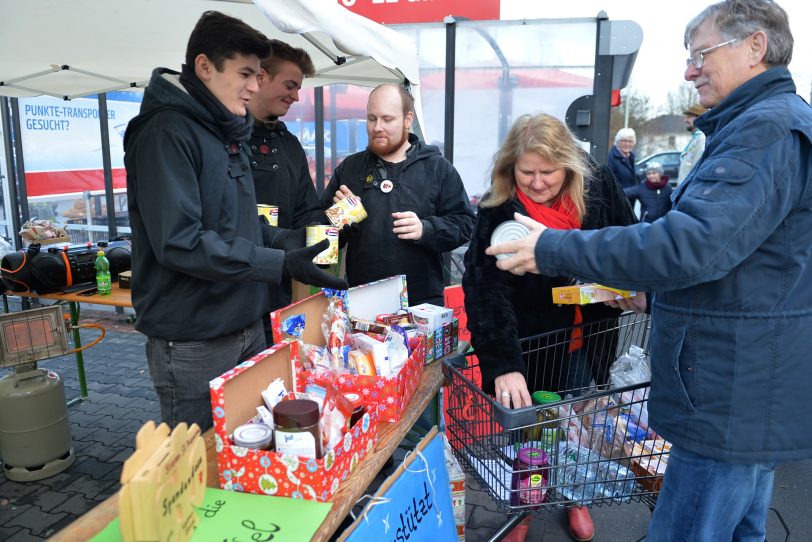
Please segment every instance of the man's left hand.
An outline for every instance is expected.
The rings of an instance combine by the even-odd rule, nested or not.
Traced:
[[[521,239],[488,247],[485,252],[493,257],[497,254],[514,254],[510,258],[497,260],[497,268],[522,276],[527,272],[538,274],[539,270],[535,258],[535,247],[539,237],[547,227],[519,213],[514,213],[514,219],[529,228],[530,234]]]
[[[423,230],[422,222],[414,212],[408,211],[406,212],[397,212],[391,213],[394,220],[393,231],[400,239],[418,241],[422,238]]]

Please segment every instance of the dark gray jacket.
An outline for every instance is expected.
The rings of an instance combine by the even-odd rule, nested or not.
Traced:
[[[442,157],[437,147],[424,144],[410,133],[411,148],[391,192],[385,193],[380,189],[381,174],[377,165],[378,158],[367,150],[347,157],[337,168],[321,201],[325,208],[332,205],[332,198],[339,186],[343,184],[360,197],[369,216],[348,237],[346,264],[348,283],[353,286],[399,274],[406,274],[410,305],[428,302],[442,305],[444,284],[441,254],[467,243],[473,229],[475,217],[461,179],[453,165]],[[399,239],[393,232],[392,212],[414,211],[423,223],[423,236],[419,242]]]
[[[268,282],[280,282],[284,252],[263,247],[247,147],[228,142],[209,113],[182,88],[176,72],[158,67],[154,72],[144,95],[140,114],[130,122],[124,140],[129,212],[132,231],[133,305],[138,316],[136,328],[147,336],[175,340],[199,340],[213,338],[245,328],[257,321],[267,305]]]

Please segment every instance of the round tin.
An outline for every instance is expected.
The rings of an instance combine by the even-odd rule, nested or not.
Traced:
[[[260,449],[264,450],[269,448],[273,437],[273,429],[264,424],[252,423],[248,423],[237,427],[234,431],[232,439],[235,445],[251,449]]]
[[[269,225],[274,226],[278,226],[278,214],[279,210],[278,207],[273,205],[257,204],[258,216],[265,216],[267,220]]]
[[[306,227],[306,246],[312,246],[319,243],[322,239],[328,239],[329,243],[329,247],[317,255],[312,261],[318,265],[330,265],[338,263],[338,254],[339,250],[338,235],[338,228],[332,226],[320,225],[311,225]]]
[[[491,237],[491,246],[513,241],[518,240],[526,236],[530,233],[529,229],[518,221],[512,220],[504,222],[495,228]],[[496,254],[496,259],[506,259],[516,255],[513,253]]]

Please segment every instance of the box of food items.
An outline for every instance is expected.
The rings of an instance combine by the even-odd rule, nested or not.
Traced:
[[[340,485],[373,448],[378,438],[378,409],[365,407],[357,396],[340,393],[330,380],[315,378],[298,392],[294,367],[299,364],[299,343],[284,342],[263,351],[210,382],[220,487],[229,490],[306,499],[323,502],[330,500]]]
[[[298,340],[302,343],[297,376],[299,389],[311,383],[316,375],[326,375],[341,392],[358,394],[368,407],[377,406],[380,421],[397,421],[419,385],[425,358],[425,339],[408,319],[408,299],[405,276],[400,275],[353,288],[346,292],[326,290],[272,313],[271,318],[275,341]]]
[[[630,291],[613,288],[597,284],[592,283],[588,284],[582,284],[552,288],[552,299],[554,304],[574,304],[583,305],[602,302],[634,297],[638,294],[634,291]]]

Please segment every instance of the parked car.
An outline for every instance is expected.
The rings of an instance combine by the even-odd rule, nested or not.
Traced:
[[[680,151],[666,151],[650,155],[638,161],[635,168],[638,178],[641,182],[645,180],[645,168],[649,162],[658,162],[663,168],[665,177],[667,176],[671,185],[675,186],[677,181],[680,162]]]

